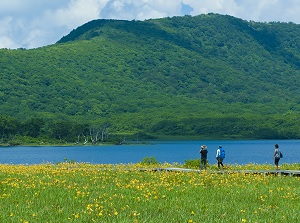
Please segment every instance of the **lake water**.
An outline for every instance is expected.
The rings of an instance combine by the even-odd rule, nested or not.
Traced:
[[[198,141],[173,141],[151,142],[147,144],[117,145],[86,146],[54,147],[50,146],[34,147],[0,147],[0,163],[11,164],[34,164],[63,162],[65,159],[77,162],[85,162],[99,164],[136,163],[143,160],[146,156],[151,157],[155,157],[159,162],[178,163],[184,163],[185,160],[198,159],[199,155],[200,146],[204,144],[208,146],[208,159],[209,163],[216,163],[215,154],[218,147],[221,144],[226,151],[225,164],[239,164],[256,163],[258,164],[273,163],[274,144],[278,143],[281,150],[284,156],[279,163],[299,163],[300,159],[300,140],[204,140]]]

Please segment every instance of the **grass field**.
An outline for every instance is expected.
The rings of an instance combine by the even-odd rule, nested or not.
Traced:
[[[26,165],[0,165],[0,222],[124,222],[179,222],[272,222],[300,222],[300,177],[235,173],[233,174],[215,174],[209,171],[200,173],[192,172],[167,172],[139,171],[152,166],[143,166],[139,164],[117,165],[95,165],[83,163],[66,163],[56,164]],[[275,167],[264,165],[249,165],[245,166],[232,166],[228,169],[266,169]],[[300,164],[283,165],[281,169],[300,169]]]

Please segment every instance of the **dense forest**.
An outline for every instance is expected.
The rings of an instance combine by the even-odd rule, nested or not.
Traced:
[[[141,21],[105,20],[94,20],[75,29],[68,35],[63,37],[55,44],[35,49],[0,49],[0,129],[1,133],[0,144],[41,143],[96,143],[128,139],[171,138],[169,137],[222,139],[226,138],[247,139],[266,139],[275,138],[280,139],[300,138],[300,25],[280,22],[262,23],[247,21],[226,15],[212,14],[204,14],[195,17],[188,16],[146,20]]]

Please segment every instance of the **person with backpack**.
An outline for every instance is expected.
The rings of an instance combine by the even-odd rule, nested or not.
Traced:
[[[220,145],[217,150],[216,157],[218,164],[218,170],[220,170],[221,165],[223,170],[224,167],[223,162],[223,161],[225,157],[225,152],[224,148]]]
[[[200,151],[201,156],[200,165],[200,169],[202,169],[206,170],[207,158],[207,154],[208,152],[207,147],[206,145],[202,145]]]
[[[273,158],[274,158],[274,162],[276,167],[276,170],[279,170],[279,162],[280,158],[284,157],[283,156],[280,150],[279,149],[279,145],[277,144],[275,144],[275,148]]]

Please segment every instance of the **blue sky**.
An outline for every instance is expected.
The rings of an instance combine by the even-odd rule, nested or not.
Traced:
[[[70,31],[87,22],[96,19],[110,19],[141,20],[177,16],[188,14],[193,16],[210,12],[230,15],[247,20],[262,22],[278,21],[283,22],[292,22],[300,24],[300,0],[6,0],[0,1],[0,48],[16,49],[21,47],[29,49],[53,44],[59,40],[62,36],[67,35]]]

